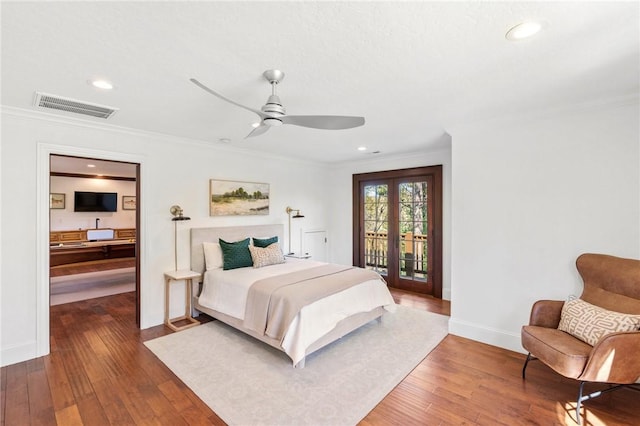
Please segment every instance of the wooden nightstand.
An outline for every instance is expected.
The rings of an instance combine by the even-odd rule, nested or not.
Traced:
[[[176,271],[164,272],[165,280],[165,324],[174,331],[180,331],[200,324],[200,322],[191,316],[192,296],[192,279],[201,277],[200,273],[188,270],[180,270]],[[169,318],[170,300],[170,286],[173,281],[185,280],[185,315],[171,319]],[[185,320],[189,322],[189,324],[177,326],[172,323],[181,320]]]

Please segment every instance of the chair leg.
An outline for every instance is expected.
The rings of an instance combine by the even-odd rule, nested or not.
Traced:
[[[577,424],[580,425],[581,423],[581,418],[580,411],[582,402],[598,397],[604,394],[624,387],[628,387],[632,389],[635,389],[634,385],[626,385],[622,384],[614,385],[606,389],[598,391],[593,392],[587,395],[583,396],[584,384],[587,382],[581,381],[580,384],[577,402],[576,407],[576,416]]]
[[[585,382],[581,381],[580,383],[578,397],[576,407],[576,421],[578,425],[581,425],[581,415],[580,413],[581,403],[583,399],[583,390]]]
[[[530,352],[529,352],[523,366],[522,372],[522,376],[523,380],[526,379],[525,374],[526,369],[528,364],[531,359],[534,359],[531,354]]]

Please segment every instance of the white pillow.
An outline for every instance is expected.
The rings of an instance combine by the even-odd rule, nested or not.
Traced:
[[[207,271],[215,269],[219,269],[223,267],[223,256],[221,247],[219,243],[203,242],[203,246],[204,252],[206,269]]]

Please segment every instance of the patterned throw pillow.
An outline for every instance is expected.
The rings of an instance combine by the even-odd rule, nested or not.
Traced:
[[[249,243],[250,239],[248,238],[241,241],[230,243],[219,238],[219,243],[221,247],[223,255],[223,270],[228,270],[245,267],[250,267],[253,263],[249,249]]]
[[[565,302],[561,312],[561,317],[558,329],[564,331],[585,342],[593,346],[604,336],[616,332],[638,331],[640,327],[640,315],[635,315],[625,314],[607,310],[591,304],[580,299],[576,299]]]
[[[253,264],[254,268],[258,268],[270,265],[284,263],[285,259],[283,254],[278,244],[276,243],[271,243],[268,247],[264,248],[252,246],[249,247],[250,252],[253,259]]]
[[[263,239],[257,238],[253,238],[253,245],[257,247],[264,248],[265,248],[274,243],[278,243],[278,238],[279,237],[275,236],[274,237]]]

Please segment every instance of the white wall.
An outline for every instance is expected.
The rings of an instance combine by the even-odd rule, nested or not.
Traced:
[[[196,227],[287,222],[286,205],[301,209],[306,216],[297,227],[328,230],[330,261],[351,264],[352,173],[443,164],[443,294],[452,301],[451,333],[520,351],[519,327],[527,322],[532,302],[541,298],[561,298],[580,292],[581,284],[573,263],[581,252],[600,252],[640,259],[640,161],[638,103],[552,115],[527,120],[494,122],[452,129],[452,150],[326,167],[282,159],[264,158],[247,151],[239,152],[206,143],[113,128],[2,108],[1,209],[0,364],[5,365],[39,356],[37,342],[43,340],[38,326],[38,287],[48,272],[37,270],[36,265],[47,265],[49,188],[38,187],[41,180],[48,184],[48,162],[38,158],[40,152],[71,154],[78,150],[106,159],[117,154],[121,160],[141,162],[141,193],[137,203],[141,211],[142,328],[162,323],[163,316],[163,272],[173,267],[173,231],[168,207],[178,203],[193,220],[179,225],[179,267],[189,267],[189,228]],[[211,177],[271,183],[271,211],[269,216],[210,218],[207,209],[208,182]],[[172,313],[180,312],[180,286],[175,286]],[[299,231],[294,231],[292,246],[299,247]]]
[[[219,147],[211,142],[193,141],[95,124],[91,122],[70,120],[43,114],[2,108],[1,208],[2,232],[1,309],[0,364],[5,365],[36,357],[48,351],[48,318],[42,315],[42,306],[48,307],[48,296],[45,301],[38,292],[43,287],[48,290],[48,255],[48,188],[39,188],[48,185],[48,153],[61,154],[89,153],[98,158],[108,159],[115,154],[121,160],[141,163],[141,192],[138,199],[138,207],[141,211],[141,327],[145,328],[162,323],[164,315],[163,272],[173,269],[173,225],[169,211],[170,205],[179,204],[192,221],[179,223],[179,268],[189,268],[189,227],[199,227],[277,223],[287,224],[286,206],[291,205],[304,210],[304,227],[327,228],[326,169],[315,164],[261,156],[248,152]],[[212,178],[270,183],[270,214],[266,216],[236,217],[209,217],[208,204],[209,180]],[[180,313],[182,284],[172,289],[172,315]],[[299,246],[299,233],[294,231],[292,245]]]
[[[51,231],[86,229],[94,229],[96,224],[96,218],[100,219],[99,228],[135,228],[136,210],[123,210],[122,205],[122,199],[123,195],[136,196],[136,182],[122,180],[53,176],[50,179],[50,193],[65,193],[65,209],[50,209],[50,227]],[[74,212],[74,191],[76,191],[116,192],[118,207],[116,212]]]
[[[639,109],[636,101],[629,104],[554,113],[528,119],[497,121],[451,130],[453,167],[452,236],[452,296],[450,331],[455,334],[521,352],[520,327],[527,323],[533,302],[539,299],[566,299],[570,294],[581,294],[582,283],[575,269],[575,257],[584,252],[605,253],[623,257],[640,258],[640,161]]]
[[[330,190],[328,218],[331,224],[331,230],[328,240],[329,244],[330,262],[345,264],[352,264],[353,251],[352,246],[353,226],[352,209],[353,204],[352,185],[353,174],[438,165],[443,165],[443,299],[450,300],[451,246],[451,173],[452,167],[449,135],[443,135],[444,145],[449,147],[437,151],[411,154],[391,158],[373,159],[366,161],[345,163],[332,167],[329,183]]]

